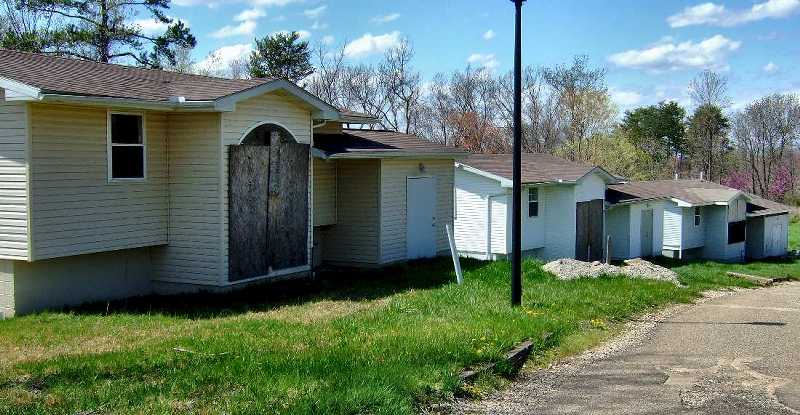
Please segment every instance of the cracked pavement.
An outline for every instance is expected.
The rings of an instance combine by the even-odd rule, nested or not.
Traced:
[[[717,295],[693,305],[678,306],[633,323],[625,334],[603,346],[544,370],[526,372],[509,388],[478,402],[458,402],[456,412],[472,414],[592,414],[800,414],[800,283],[794,282],[757,290],[743,290]]]

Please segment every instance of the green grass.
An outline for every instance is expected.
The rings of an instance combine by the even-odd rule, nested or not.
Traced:
[[[789,226],[789,249],[793,251],[796,250],[800,250],[800,216],[793,216]]]
[[[399,414],[415,413],[421,405],[463,392],[457,378],[461,368],[495,360],[523,338],[536,339],[538,361],[577,352],[602,340],[626,319],[673,302],[689,302],[705,289],[749,285],[724,275],[730,268],[800,277],[799,261],[768,262],[746,265],[695,263],[676,267],[687,289],[660,282],[611,278],[562,282],[543,272],[537,262],[525,263],[523,308],[509,306],[508,264],[464,261],[465,285],[456,286],[448,258],[373,273],[329,275],[322,281],[272,285],[227,295],[205,295],[165,298],[153,297],[62,312],[51,312],[0,322],[0,414],[89,413],[139,414],[194,414],[349,413]],[[480,385],[497,386],[502,379],[490,378],[465,391],[480,394]]]

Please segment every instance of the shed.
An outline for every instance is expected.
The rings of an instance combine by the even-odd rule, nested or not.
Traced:
[[[785,256],[788,251],[788,230],[790,215],[793,209],[782,204],[750,194],[751,201],[747,204],[746,247],[746,256],[750,259],[758,259]]]
[[[660,181],[630,182],[609,186],[608,198],[612,202],[609,211],[609,233],[613,240],[621,240],[614,252],[615,258],[628,258],[643,255],[635,249],[635,242],[625,242],[626,236],[629,241],[638,239],[630,224],[635,222],[633,211],[647,205],[654,206],[654,216],[663,209],[663,215],[660,226],[655,218],[653,222],[653,252],[676,258],[703,258],[724,261],[742,261],[746,258],[747,232],[759,226],[755,222],[751,225],[748,209],[756,209],[757,204],[769,202],[736,189],[703,180],[662,180]],[[788,229],[777,228],[780,237],[788,237]],[[760,242],[753,240],[749,243],[755,248]],[[662,230],[659,245],[658,228]],[[649,223],[645,217],[640,223]],[[640,235],[646,234],[640,228]]]
[[[613,176],[599,167],[569,161],[547,154],[524,154],[522,161],[522,250],[527,255],[544,259],[565,258],[600,260],[603,255],[604,203],[606,184],[616,182]],[[502,258],[511,253],[512,181],[512,156],[508,154],[473,154],[456,164],[455,238],[461,255],[488,259]]]

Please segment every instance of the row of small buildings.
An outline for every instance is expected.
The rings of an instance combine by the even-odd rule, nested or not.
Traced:
[[[395,132],[345,128],[377,123],[373,117],[336,108],[292,83],[279,79],[229,80],[0,50],[0,316],[10,316],[55,307],[148,294],[230,290],[274,279],[308,275],[321,265],[375,268],[404,261],[449,254],[446,226],[453,225],[460,254],[494,260],[510,253],[510,160],[507,155],[475,155]],[[785,254],[789,208],[708,182],[625,183],[602,168],[578,164],[542,154],[524,156],[523,242],[526,253],[545,259],[567,257],[589,260],[602,259],[609,236],[614,258],[667,254],[678,258],[699,257],[734,260]]]

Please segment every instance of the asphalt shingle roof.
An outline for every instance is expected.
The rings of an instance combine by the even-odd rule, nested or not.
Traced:
[[[740,191],[720,184],[703,180],[658,180],[656,181],[640,181],[608,186],[607,200],[612,203],[670,198],[676,198],[695,205],[700,205],[728,201]],[[782,204],[747,193],[745,193],[750,199],[748,211],[748,216],[766,216],[787,213],[792,209]]]
[[[270,82],[272,79],[235,80],[172,72],[101,63],[61,57],[0,49],[0,76],[39,88],[45,93],[69,95],[133,99],[158,102],[168,102],[171,97],[181,96],[190,101],[211,101]]]
[[[575,182],[598,167],[581,163],[569,161],[552,155],[544,154],[524,153],[521,160],[522,170],[522,182],[526,184],[560,182],[558,181]],[[513,180],[513,156],[509,154],[471,154],[460,163],[470,167],[490,173],[508,180]]]
[[[391,131],[375,130],[343,129],[341,134],[314,134],[314,147],[329,156],[338,155],[383,155],[387,156],[412,153],[416,154],[447,155],[467,153],[460,149],[446,146],[428,141],[413,135],[405,134]]]

